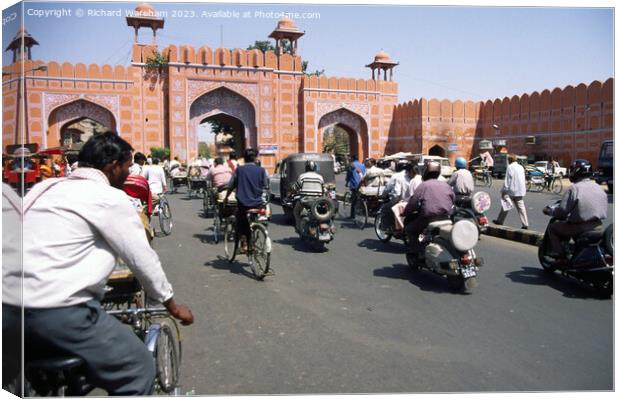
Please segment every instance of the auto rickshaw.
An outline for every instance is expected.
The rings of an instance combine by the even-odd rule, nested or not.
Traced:
[[[292,200],[288,199],[292,186],[297,180],[301,174],[305,173],[305,165],[307,161],[314,161],[318,167],[317,172],[324,178],[324,186],[332,195],[332,199],[337,211],[337,205],[335,188],[336,188],[333,157],[329,154],[313,153],[298,153],[290,155],[277,163],[275,174],[270,177],[270,194],[280,197],[283,209],[286,215],[292,217],[293,215],[293,205]],[[275,193],[276,189],[279,192]]]

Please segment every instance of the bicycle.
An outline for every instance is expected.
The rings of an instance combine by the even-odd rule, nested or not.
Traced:
[[[163,192],[158,195],[158,203],[153,210],[153,215],[158,215],[159,224],[162,232],[166,235],[171,235],[173,225],[172,214],[169,202]]]
[[[181,337],[179,326],[164,307],[156,307],[142,306],[147,302],[145,293],[134,275],[121,262],[109,278],[105,295],[101,302],[103,309],[124,324],[131,326],[134,332],[143,342],[152,355],[156,370],[154,385],[154,394],[165,394],[180,395],[180,366],[182,355]],[[55,357],[44,357],[26,360],[24,391],[24,397],[43,396],[85,396],[97,388],[86,380],[86,366],[83,359],[69,354],[56,354]]]
[[[530,172],[531,173],[527,173],[526,180],[527,180],[526,185],[527,191],[533,191],[542,192],[546,190],[555,194],[560,194],[563,189],[562,177],[559,175],[552,175],[543,174],[542,172],[534,174]]]
[[[257,280],[263,280],[265,276],[269,271],[271,254],[271,241],[269,237],[266,225],[267,216],[266,207],[258,209],[249,209],[246,214],[250,225],[250,235],[246,253],[251,268],[254,275]],[[224,247],[227,258],[231,263],[235,260],[236,256],[241,253],[239,249],[240,238],[236,231],[236,219],[234,215],[230,215],[226,220],[224,227]]]
[[[492,179],[490,171],[486,168],[482,168],[480,169],[475,169],[473,174],[475,187],[476,186],[482,186],[491,187],[492,185]]]

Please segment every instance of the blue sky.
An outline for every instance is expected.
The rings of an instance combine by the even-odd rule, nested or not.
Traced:
[[[604,81],[614,74],[613,8],[554,7],[434,6],[404,6],[301,4],[167,3],[151,2],[157,11],[168,11],[164,30],[158,32],[158,44],[162,48],[169,44],[219,47],[222,29],[224,46],[245,48],[256,40],[265,40],[276,24],[278,17],[254,17],[255,11],[318,13],[320,17],[295,21],[307,34],[299,40],[300,55],[309,61],[309,70],[324,69],[327,76],[370,78],[370,70],[365,67],[382,48],[401,64],[394,69],[394,78],[399,84],[399,102],[422,97],[457,100],[484,100],[598,80]],[[32,50],[35,59],[91,63],[128,64],[134,30],[126,26],[124,10],[133,10],[139,2],[25,2],[24,10],[34,10],[41,16],[25,15],[25,26],[40,44]],[[197,16],[203,12],[226,11],[251,12],[252,18],[202,18],[172,17],[173,10],[193,11]],[[7,20],[14,8],[3,10],[3,49],[7,46],[19,26],[19,19]],[[75,16],[79,7],[86,13],[89,9],[122,10],[123,17]],[[55,17],[44,10],[72,10],[71,16]],[[4,52],[3,65],[11,62],[10,54]],[[144,30],[145,41],[150,43],[150,33]]]

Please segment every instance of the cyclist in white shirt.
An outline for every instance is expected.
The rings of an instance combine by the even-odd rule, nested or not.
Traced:
[[[153,159],[153,164],[147,166],[143,168],[143,176],[148,180],[153,199],[153,205],[155,209],[159,203],[159,195],[168,191],[165,172],[163,168],[159,165],[159,161],[158,157]]]
[[[82,358],[86,364],[88,382],[107,391],[111,395],[150,395],[156,373],[152,355],[143,342],[133,331],[102,309],[100,301],[104,295],[106,283],[115,266],[117,257],[121,258],[139,280],[150,299],[163,303],[171,315],[186,325],[192,324],[194,319],[190,309],[175,302],[172,287],[167,279],[157,255],[148,243],[142,222],[122,188],[129,173],[132,147],[112,131],[91,137],[83,146],[79,155],[79,167],[69,178],[50,178],[38,184],[23,198],[23,270],[3,269],[3,335],[12,328],[23,331],[25,359],[44,351],[56,351],[65,352]],[[22,290],[9,289],[20,286]]]

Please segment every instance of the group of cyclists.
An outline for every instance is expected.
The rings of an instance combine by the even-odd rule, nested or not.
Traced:
[[[12,214],[21,214],[23,229],[23,265],[14,259],[3,266],[3,382],[11,381],[19,374],[20,346],[13,342],[23,333],[26,359],[42,348],[53,348],[82,358],[88,366],[88,377],[111,395],[149,395],[152,391],[155,372],[151,358],[143,343],[117,320],[102,310],[101,304],[107,279],[115,266],[115,259],[119,256],[138,278],[148,296],[162,303],[171,315],[186,325],[194,323],[194,316],[187,306],[177,303],[172,286],[167,279],[156,252],[152,249],[143,231],[144,226],[123,189],[128,180],[146,181],[153,199],[167,191],[166,172],[155,158],[150,165],[144,154],[137,152],[132,157],[133,147],[114,132],[108,132],[89,138],[79,153],[78,166],[69,177],[49,179],[34,186],[24,199],[22,207],[11,189],[3,188],[3,217],[10,218]],[[464,158],[456,158],[456,171],[449,180],[440,178],[441,164],[435,160],[428,161],[421,167],[406,160],[395,161],[381,169],[374,159],[362,163],[354,156],[347,171],[346,185],[354,195],[373,189],[391,198],[396,229],[404,230],[409,238],[408,252],[420,254],[418,236],[431,221],[451,216],[457,196],[469,196],[474,190],[473,179]],[[263,206],[269,184],[267,172],[257,162],[257,150],[248,147],[243,154],[243,165],[230,166],[221,158],[217,158],[207,174],[215,190],[222,193],[222,200],[225,205],[235,191],[237,232],[250,243],[247,210]],[[593,224],[592,218],[604,219],[607,204],[598,191],[598,185],[580,183],[567,192],[563,212],[577,232]],[[591,164],[576,160],[571,167],[571,180],[582,181],[591,173]],[[300,176],[297,186],[302,184],[304,178],[316,178],[316,169],[309,162],[306,174]],[[565,239],[566,229],[559,229],[554,234]],[[174,159],[166,165],[169,172],[176,167]]]

